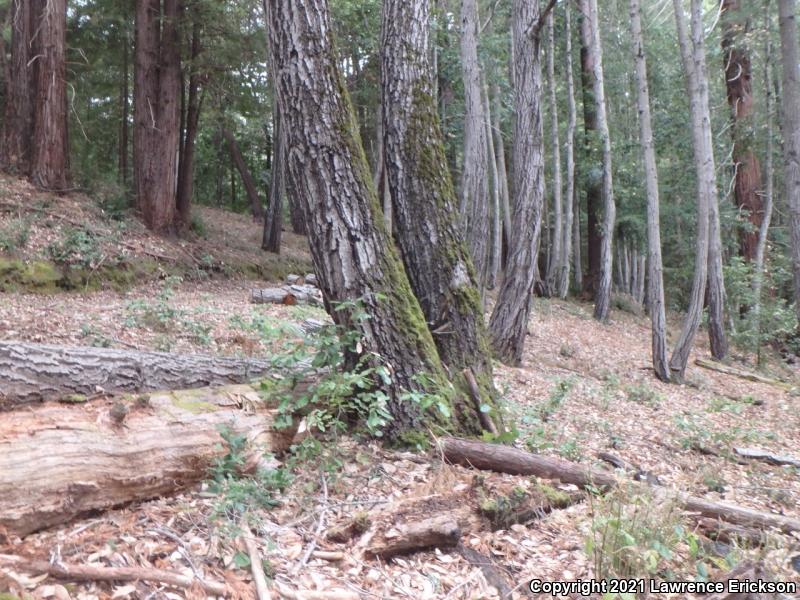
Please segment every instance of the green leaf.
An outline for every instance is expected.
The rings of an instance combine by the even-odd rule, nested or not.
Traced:
[[[250,567],[251,563],[249,556],[245,553],[239,552],[234,555],[233,559],[233,563],[235,564],[237,568],[245,568]]]

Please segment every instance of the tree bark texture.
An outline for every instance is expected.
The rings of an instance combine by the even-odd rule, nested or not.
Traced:
[[[274,431],[275,403],[265,403],[258,391],[247,384],[199,390],[159,392],[150,395],[146,402],[131,401],[126,407],[127,413],[122,422],[111,413],[116,405],[105,402],[94,402],[77,407],[53,404],[5,414],[0,425],[0,528],[19,536],[69,521],[87,513],[170,494],[208,477],[208,469],[228,451],[219,428],[225,428],[248,439],[247,466],[254,470],[265,452],[278,452],[287,449],[291,443],[295,427]]]
[[[274,144],[268,204],[265,216],[262,244],[262,249],[269,252],[280,254],[283,210],[285,155],[285,140],[276,101],[273,111],[273,134]]]
[[[179,103],[181,83],[179,40],[178,36],[179,0],[140,0],[136,5],[135,77],[134,86],[134,176],[136,205],[147,227],[155,231],[169,231],[175,227],[177,179],[177,158],[180,139],[180,108]]]
[[[639,0],[630,0],[629,10],[633,57],[635,67],[634,74],[636,83],[640,141],[643,157],[647,203],[647,228],[648,250],[647,262],[648,274],[648,304],[651,321],[652,343],[652,363],[657,377],[663,381],[669,381],[669,369],[667,351],[665,305],[663,283],[663,269],[660,232],[660,206],[658,181],[647,75],[647,67],[641,21],[641,10]]]
[[[384,158],[393,205],[395,234],[412,288],[420,304],[443,362],[459,372],[465,368],[472,368],[484,385],[493,388],[490,349],[485,327],[475,271],[458,224],[457,199],[449,174],[432,89],[432,75],[428,66],[429,28],[428,2],[424,0],[387,0],[384,5],[382,44],[382,91],[384,146]],[[488,248],[488,229],[481,234]],[[485,121],[479,123],[485,131]],[[486,133],[480,138],[486,143]]]
[[[177,188],[177,209],[178,217],[184,227],[191,223],[191,205],[193,193],[195,143],[199,127],[199,120],[202,103],[202,96],[200,90],[200,77],[198,61],[201,51],[201,42],[202,24],[196,10],[193,15],[191,42],[191,61],[189,65],[188,94],[185,133],[181,144]]]
[[[482,97],[481,72],[478,56],[478,31],[479,25],[477,0],[462,0],[461,9],[461,30],[460,47],[462,71],[465,98],[464,147],[461,189],[461,213],[466,215],[466,238],[471,253],[479,287],[482,291],[486,286],[488,274],[490,229],[488,174],[488,149],[485,126],[485,111]]]
[[[510,364],[520,364],[533,300],[538,245],[541,228],[541,217],[545,191],[544,176],[543,127],[541,109],[542,96],[539,33],[539,0],[515,0],[513,7],[514,80],[516,85],[512,177],[513,203],[512,230],[506,272],[491,318],[489,327],[495,352],[499,359]]]
[[[60,191],[69,188],[69,156],[66,81],[66,38],[67,0],[30,0],[32,7],[32,25],[34,29],[32,45],[35,94],[34,103],[34,121],[31,160],[31,180],[34,185],[47,190]]]
[[[11,61],[5,101],[5,114],[3,132],[2,160],[4,168],[16,173],[27,175],[30,169],[34,98],[33,89],[33,70],[29,63],[32,57],[31,39],[32,27],[31,0],[12,0],[9,9],[11,13]]]
[[[255,181],[249,169],[236,140],[231,131],[223,127],[222,132],[236,170],[239,174],[248,197],[251,209],[251,213],[254,219],[262,219],[264,215],[264,210]]]
[[[28,403],[63,399],[78,396],[90,396],[101,390],[109,393],[122,392],[130,393],[164,389],[194,388],[231,383],[244,383],[276,372],[268,360],[242,359],[83,347],[67,347],[16,342],[0,342],[0,411]]]
[[[565,257],[563,251],[563,198],[558,109],[555,74],[555,51],[554,12],[547,15],[546,24],[548,45],[547,52],[547,79],[549,91],[550,124],[551,130],[552,163],[553,233],[547,270],[545,287],[548,295],[554,295],[558,294],[559,278],[563,271],[562,261]]]
[[[576,223],[579,227],[580,213],[574,210],[575,182],[575,156],[574,145],[577,120],[572,59],[571,3],[565,2],[565,74],[567,94],[568,115],[566,137],[564,147],[566,158],[566,187],[564,197],[564,231],[562,235],[562,256],[560,261],[561,267],[557,277],[557,293],[560,298],[566,299],[569,289],[571,263],[578,262],[576,274],[580,272],[580,237],[573,234]],[[581,284],[576,281],[577,287]]]
[[[795,309],[800,320],[800,50],[798,46],[798,36],[796,18],[797,10],[795,0],[779,0],[779,23],[781,46],[783,94],[782,103],[784,166],[784,178],[785,192],[790,212],[790,225],[794,287]]]
[[[122,68],[120,90],[120,111],[121,115],[119,144],[118,153],[118,180],[127,188],[129,174],[129,162],[130,128],[129,120],[130,112],[130,78],[129,74],[130,50],[130,40],[127,25],[122,28],[120,43],[123,47]]]
[[[288,181],[302,207],[309,234],[312,259],[329,312],[337,324],[361,332],[361,352],[371,354],[392,369],[393,383],[385,388],[389,396],[388,407],[394,418],[387,432],[388,437],[398,437],[406,430],[418,428],[424,420],[419,405],[402,399],[402,391],[426,389],[419,376],[425,374],[439,385],[445,386],[446,377],[420,306],[413,294],[401,262],[385,229],[381,209],[363,150],[356,122],[332,44],[332,30],[327,0],[275,0],[268,5],[269,44],[275,67],[278,103],[286,133]],[[360,302],[370,318],[361,320],[352,305],[336,306],[346,301]]]
[[[501,204],[502,186],[498,166],[497,155],[492,128],[492,113],[488,89],[485,78],[482,82],[484,96],[486,136],[488,144],[488,159],[491,187],[491,239],[489,269],[487,279],[487,289],[494,289],[501,274],[502,266],[502,234],[503,224]]]
[[[510,193],[508,182],[508,173],[505,148],[505,143],[501,126],[500,113],[500,94],[499,85],[495,82],[492,86],[492,98],[493,108],[492,115],[493,121],[492,125],[497,166],[499,177],[501,196],[500,196],[503,226],[503,244],[504,252],[502,264],[505,268],[506,253],[510,243],[511,225]]]

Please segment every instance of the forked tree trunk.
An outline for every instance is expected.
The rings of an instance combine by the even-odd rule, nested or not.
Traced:
[[[554,16],[552,12],[548,16],[546,25],[548,42],[547,55],[547,79],[549,91],[549,104],[551,123],[552,168],[553,226],[553,232],[550,250],[550,259],[547,266],[546,289],[548,295],[556,295],[558,291],[559,277],[562,272],[564,255],[562,250],[563,242],[563,201],[562,186],[561,153],[559,134],[559,125],[555,73],[555,49]]]
[[[800,320],[800,68],[800,49],[798,49],[798,36],[796,18],[796,0],[779,0],[779,21],[781,45],[783,90],[782,101],[784,168],[785,191],[790,212],[790,227],[794,284],[795,311]]]
[[[502,264],[505,268],[507,250],[510,246],[511,224],[510,194],[508,182],[508,173],[505,149],[505,141],[502,133],[500,115],[500,93],[499,86],[496,82],[492,84],[492,97],[493,109],[492,113],[493,125],[492,125],[497,167],[500,185],[500,197],[502,217],[503,246],[506,251],[502,258]]]
[[[199,16],[195,10],[193,17],[191,44],[191,57],[188,87],[188,99],[186,115],[186,125],[179,158],[179,167],[177,189],[177,207],[178,217],[184,226],[188,226],[191,221],[191,204],[193,193],[195,143],[199,127],[199,120],[202,104],[202,97],[200,91],[200,75],[197,63],[201,50],[200,41],[202,24]]]
[[[484,103],[486,112],[486,136],[488,143],[488,153],[489,171],[491,175],[491,196],[492,200],[491,223],[491,242],[489,271],[487,281],[487,289],[494,289],[500,276],[502,265],[502,235],[503,223],[501,213],[501,204],[502,184],[500,180],[496,151],[492,129],[492,114],[487,83],[483,80]]]
[[[514,128],[512,177],[513,211],[511,241],[505,276],[491,318],[489,327],[495,352],[499,359],[510,364],[521,364],[529,316],[532,305],[536,270],[537,250],[541,228],[541,217],[545,191],[544,173],[543,128],[541,109],[541,74],[539,34],[540,16],[538,0],[515,0],[513,6],[513,69],[516,93],[514,109],[516,116]]]
[[[602,223],[598,223],[600,238],[600,255],[596,282],[594,318],[603,321],[607,320],[611,303],[613,250],[612,246],[616,215],[616,209],[613,192],[611,153],[611,144],[608,125],[604,85],[602,50],[599,27],[597,0],[582,0],[584,18],[588,20],[591,38],[589,52],[592,56],[591,65],[593,70],[592,83],[592,94],[595,105],[596,124],[602,151],[602,174],[601,187],[602,209]]]
[[[134,175],[136,206],[148,228],[157,231],[173,230],[175,224],[177,179],[177,160],[180,137],[180,108],[179,103],[181,83],[178,25],[180,10],[180,0],[140,0],[136,5],[135,73],[134,90]]]
[[[401,438],[405,431],[419,430],[426,419],[419,404],[403,399],[403,391],[429,391],[447,393],[448,381],[421,309],[412,292],[402,264],[385,229],[381,208],[374,188],[355,119],[331,41],[332,29],[327,0],[274,0],[268,4],[269,45],[275,66],[277,95],[288,147],[287,178],[303,209],[314,266],[330,313],[336,323],[361,334],[358,350],[366,360],[380,361],[391,368],[391,383],[378,382],[388,395],[387,407],[393,418],[386,431],[390,438]],[[342,302],[360,303],[371,318],[362,320],[355,306]],[[463,414],[447,426],[465,430]]]
[[[701,12],[700,1],[692,0],[692,41],[687,32],[682,0],[672,0],[687,90],[690,102],[691,125],[696,174],[697,198],[697,226],[694,276],[689,305],[681,333],[670,359],[670,369],[672,376],[679,381],[683,379],[695,335],[702,318],[708,271],[710,216],[709,199],[707,188],[709,153],[712,149],[707,146],[711,140],[705,136],[703,118],[708,116],[708,112],[703,113],[702,96],[707,93],[707,79],[703,79],[705,72],[705,59],[702,41],[702,14],[696,15]],[[694,34],[700,35],[699,46]],[[711,176],[714,176],[712,159]]]
[[[564,197],[565,212],[563,241],[562,246],[561,270],[558,276],[558,296],[563,299],[567,297],[569,289],[571,263],[575,263],[576,288],[580,288],[582,283],[580,279],[580,238],[579,234],[580,212],[574,207],[575,189],[575,160],[574,145],[577,120],[572,59],[571,2],[565,2],[565,64],[568,112],[568,120],[565,144],[566,164],[566,189]]]
[[[32,50],[30,46],[32,30],[30,0],[12,0],[9,10],[11,11],[11,62],[5,100],[5,117],[3,127],[2,159],[4,168],[16,173],[27,175],[30,168],[31,142],[33,131],[33,70],[30,64]]]
[[[255,181],[245,161],[237,142],[233,135],[228,129],[223,127],[222,132],[224,137],[234,165],[239,174],[246,192],[250,205],[253,218],[259,220],[263,218],[264,214],[264,210]]]
[[[393,205],[395,235],[412,288],[420,304],[443,362],[458,372],[471,367],[487,392],[493,390],[491,359],[475,272],[458,223],[457,200],[449,174],[432,91],[432,78],[429,65],[429,16],[427,0],[385,0],[382,28],[382,93],[384,145],[384,158]],[[479,124],[485,130],[485,121]],[[488,229],[482,236],[488,238]],[[481,139],[486,143],[485,132]]]
[[[55,191],[66,190],[69,186],[69,155],[66,80],[66,34],[67,0],[31,0],[32,4],[32,52],[35,59],[34,74],[35,79],[34,122],[31,161],[31,180],[37,187]]]
[[[635,68],[634,72],[637,92],[637,102],[639,117],[640,141],[643,156],[647,202],[648,266],[648,304],[651,320],[652,342],[652,363],[657,377],[663,381],[669,381],[670,376],[667,352],[666,326],[660,230],[660,210],[658,180],[647,76],[647,68],[641,21],[641,12],[639,0],[630,0],[629,10],[633,56]]]
[[[477,0],[461,0],[461,39],[460,44],[462,71],[465,98],[464,149],[461,189],[461,213],[466,216],[466,238],[471,254],[480,291],[485,288],[488,274],[489,250],[489,230],[488,146],[486,138],[484,106],[482,97],[481,72],[477,51],[479,22]]]
[[[269,252],[280,254],[283,209],[285,154],[285,140],[278,109],[276,101],[273,107],[273,136],[274,144],[268,205],[265,217],[262,242],[262,249]]]

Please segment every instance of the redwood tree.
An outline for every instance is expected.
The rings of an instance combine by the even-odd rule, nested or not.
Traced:
[[[11,60],[5,98],[5,114],[2,145],[2,159],[4,168],[20,174],[28,174],[30,166],[31,142],[33,130],[33,82],[32,69],[29,63],[32,56],[32,50],[30,46],[32,26],[31,21],[31,0],[12,0],[10,8],[11,12]]]

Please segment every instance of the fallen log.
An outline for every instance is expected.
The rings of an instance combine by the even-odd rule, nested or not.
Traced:
[[[5,414],[0,421],[0,532],[21,536],[65,522],[84,514],[174,493],[207,477],[210,466],[227,452],[222,430],[247,437],[248,442],[247,469],[256,470],[265,453],[283,451],[291,444],[295,427],[275,431],[272,426],[277,410],[274,404],[265,402],[254,388],[248,385],[234,385],[215,388],[151,393],[146,402],[131,401],[122,419],[112,417],[112,413],[119,402],[97,401],[76,408],[58,404],[48,404]],[[295,389],[299,394],[307,385],[301,382]]]
[[[276,304],[291,305],[306,304],[314,306],[322,306],[322,296],[319,289],[310,285],[284,285],[286,286],[256,289],[251,289],[251,302],[257,304]]]
[[[21,571],[35,575],[47,575],[65,581],[90,581],[123,582],[148,581],[164,584],[174,587],[186,589],[198,586],[209,595],[225,597],[229,595],[227,586],[223,584],[209,581],[164,570],[152,568],[132,567],[106,567],[90,565],[72,565],[60,562],[53,563],[42,560],[32,560],[17,556],[0,554],[0,568],[11,568],[16,571]]]
[[[744,458],[761,461],[778,466],[790,466],[800,468],[800,460],[789,456],[774,454],[762,449],[756,448],[734,448],[735,454]]]
[[[718,362],[705,359],[697,359],[695,362],[696,365],[706,369],[743,379],[749,381],[775,386],[785,390],[791,390],[793,386],[786,382],[771,378],[752,372],[728,366]]]
[[[387,532],[380,536],[374,538],[366,554],[381,558],[385,560],[401,554],[428,548],[444,548],[456,546],[460,540],[461,532],[458,523],[452,514],[446,513],[421,520],[408,522],[399,527],[394,531]]]
[[[5,410],[27,403],[71,398],[76,402],[99,391],[132,393],[168,389],[184,389],[246,382],[279,372],[269,360],[226,358],[195,355],[179,355],[157,352],[139,352],[126,350],[86,347],[72,347],[3,341],[0,345],[0,410]]]
[[[477,441],[449,438],[439,440],[439,448],[445,460],[453,464],[517,475],[532,475],[574,484],[582,488],[611,488],[618,484],[617,477],[607,472],[581,466],[562,459],[532,454],[515,448]],[[758,511],[729,504],[709,501],[677,492],[672,493],[687,511],[697,513],[703,516],[746,527],[775,528],[785,533],[800,532],[800,520],[785,516]]]

